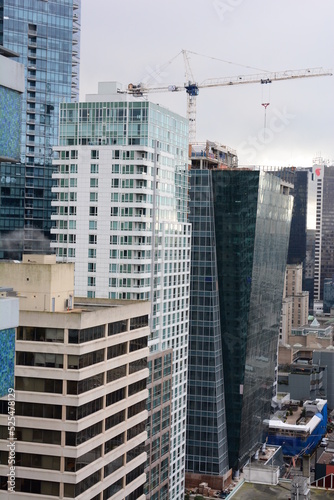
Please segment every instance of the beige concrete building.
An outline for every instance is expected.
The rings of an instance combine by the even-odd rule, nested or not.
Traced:
[[[148,317],[150,306],[149,302],[113,301],[106,299],[73,299],[74,264],[55,264],[55,257],[29,255],[22,263],[0,262],[0,286],[12,287],[17,292],[20,302],[20,314],[16,345],[15,394],[16,437],[15,446],[15,492],[8,491],[8,431],[7,398],[0,399],[0,497],[13,499],[30,498],[45,500],[53,498],[95,500],[145,499],[144,491],[146,454],[145,450],[147,409],[146,411],[148,369],[147,364]]]
[[[283,344],[289,343],[289,338],[292,328],[307,325],[309,310],[309,293],[302,290],[303,267],[302,264],[288,264],[286,270],[285,283],[283,299],[280,332],[280,343]]]

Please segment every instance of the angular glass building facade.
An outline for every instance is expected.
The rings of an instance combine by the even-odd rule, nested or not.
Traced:
[[[195,294],[190,311],[189,360],[189,400],[187,464],[191,472],[192,462],[200,465],[200,473],[220,474],[218,462],[226,464],[226,450],[224,417],[217,418],[219,412],[224,413],[223,399],[225,398],[225,408],[229,467],[239,469],[260,444],[262,439],[263,419],[269,416],[275,368],[280,316],[292,210],[292,198],[284,190],[278,177],[258,171],[231,169],[232,170],[191,171],[190,218],[194,225],[192,260],[192,284]],[[205,433],[201,434],[201,419],[206,416],[202,397],[211,398],[216,415],[211,416],[211,435],[220,437],[213,447]],[[212,471],[208,468],[210,449],[214,448],[216,469]],[[222,383],[222,376],[218,374],[222,364],[224,375],[224,397],[217,389]],[[191,449],[191,431],[198,439],[197,457],[195,448]],[[219,297],[218,303],[211,300],[214,289]]]
[[[21,258],[23,251],[27,253],[33,251],[37,253],[50,251],[49,241],[51,224],[52,148],[58,142],[59,102],[77,100],[78,92],[80,15],[80,0],[51,0],[47,1],[33,0],[0,0],[0,45],[19,54],[17,60],[25,66],[25,91],[22,98],[21,123],[21,147],[18,164],[0,163],[0,178],[5,180],[1,183],[0,202],[0,258]],[[13,101],[12,106],[19,105]]]

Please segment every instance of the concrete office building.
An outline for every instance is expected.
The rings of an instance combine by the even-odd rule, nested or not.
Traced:
[[[16,439],[15,444],[15,493],[8,491],[8,402],[5,397],[0,400],[1,413],[0,418],[0,480],[1,498],[46,498],[104,500],[109,499],[145,500],[144,490],[146,454],[145,450],[147,409],[146,404],[148,393],[146,386],[149,329],[148,324],[149,302],[97,300],[84,298],[76,299],[73,294],[74,264],[56,264],[56,256],[27,255],[22,263],[0,262],[0,285],[7,283],[16,290],[20,303],[20,323],[17,330],[15,392]]]
[[[29,0],[28,2],[12,0],[1,0],[0,5],[0,44],[16,54],[18,62],[24,65],[25,86],[19,126],[13,132],[13,140],[19,135],[21,146],[19,151],[15,150],[15,158],[20,161],[15,165],[7,163],[0,163],[0,178],[6,181],[1,185],[0,202],[0,259],[12,258],[21,259],[23,251],[41,253],[50,252],[49,240],[51,228],[52,147],[57,144],[58,132],[58,111],[60,102],[76,100],[78,95],[80,16],[80,0]],[[14,112],[19,103],[12,98],[5,102]]]
[[[98,95],[87,95],[86,102],[62,104],[60,108],[60,125],[59,146],[54,150],[57,157],[54,161],[55,200],[53,204],[57,213],[52,217],[57,226],[52,231],[56,239],[52,246],[56,252],[58,261],[75,262],[75,295],[96,297],[151,300],[150,329],[149,346],[152,354],[173,349],[173,381],[171,427],[171,465],[169,498],[182,498],[184,490],[185,433],[186,411],[188,322],[190,261],[190,226],[188,219],[188,124],[186,119],[156,104],[122,94],[120,83],[100,83]]]
[[[237,169],[191,169],[190,219],[193,224],[189,353],[187,443],[187,472],[220,475],[229,468],[240,469],[262,441],[263,419],[269,417],[275,370],[275,365],[292,208],[292,200],[287,188],[278,177],[265,172]],[[228,462],[226,454],[228,447]]]

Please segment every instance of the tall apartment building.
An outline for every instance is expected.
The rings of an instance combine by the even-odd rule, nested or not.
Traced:
[[[0,177],[5,179],[0,191],[0,258],[21,258],[23,251],[40,253],[50,251],[49,242],[51,224],[52,151],[52,147],[57,144],[59,102],[76,100],[78,95],[80,16],[80,0],[32,0],[28,2],[13,0],[1,0],[0,5],[0,44],[19,55],[16,59],[25,66],[25,89],[22,100],[21,125],[20,134],[21,146],[18,164],[0,163]]]
[[[228,465],[235,470],[240,469],[262,442],[263,420],[269,416],[274,378],[280,316],[292,210],[292,199],[278,177],[265,172],[237,169],[225,169],[201,170],[192,167],[190,189],[190,220],[193,224],[192,244],[191,305],[190,312],[187,441],[187,469],[189,473],[222,475]],[[224,394],[221,390],[224,378]],[[225,457],[228,447],[228,463]]]
[[[334,274],[334,259],[332,249],[333,245],[334,213],[333,193],[334,185],[334,167],[324,165],[324,163],[315,164],[313,170],[316,183],[316,228],[315,251],[314,278],[314,302],[323,301],[324,282],[325,278],[332,278]]]
[[[169,498],[183,498],[184,483],[188,324],[191,228],[188,222],[188,124],[186,119],[158,105],[119,93],[121,86],[116,83],[99,83],[99,94],[86,96],[86,102],[62,104],[60,108],[60,125],[59,146],[55,149],[58,159],[54,160],[55,199],[53,203],[57,213],[53,217],[57,226],[51,230],[57,240],[52,244],[56,251],[58,261],[75,262],[75,295],[96,297],[151,300],[150,326],[151,330],[149,344],[152,355],[169,349],[173,350],[172,373],[173,381],[171,423],[171,466]]]
[[[314,292],[314,279],[315,257],[315,247],[316,229],[307,229],[306,246],[306,257],[304,265],[304,279],[303,283],[304,290],[309,291],[309,309],[313,310]]]
[[[15,379],[15,469],[14,492],[8,491],[8,403],[7,398],[0,398],[0,497],[5,498],[64,499],[106,500],[110,498],[132,500],[145,499],[144,491],[146,454],[145,449],[147,412],[146,407],[148,370],[147,365],[149,329],[148,325],[149,303],[140,301],[116,301],[81,298],[74,298],[74,264],[56,264],[56,256],[28,255],[21,262],[0,262],[0,286],[6,283],[16,291],[20,302],[20,317],[17,331]]]

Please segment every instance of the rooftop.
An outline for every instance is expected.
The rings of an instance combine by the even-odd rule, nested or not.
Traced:
[[[267,500],[273,498],[277,500],[283,500],[291,499],[291,481],[281,482],[277,485],[267,485],[244,482],[241,487],[237,490],[233,496],[233,500]],[[320,500],[333,499],[333,491],[329,491],[325,489],[317,488],[311,488],[311,499],[314,500],[318,499]]]

